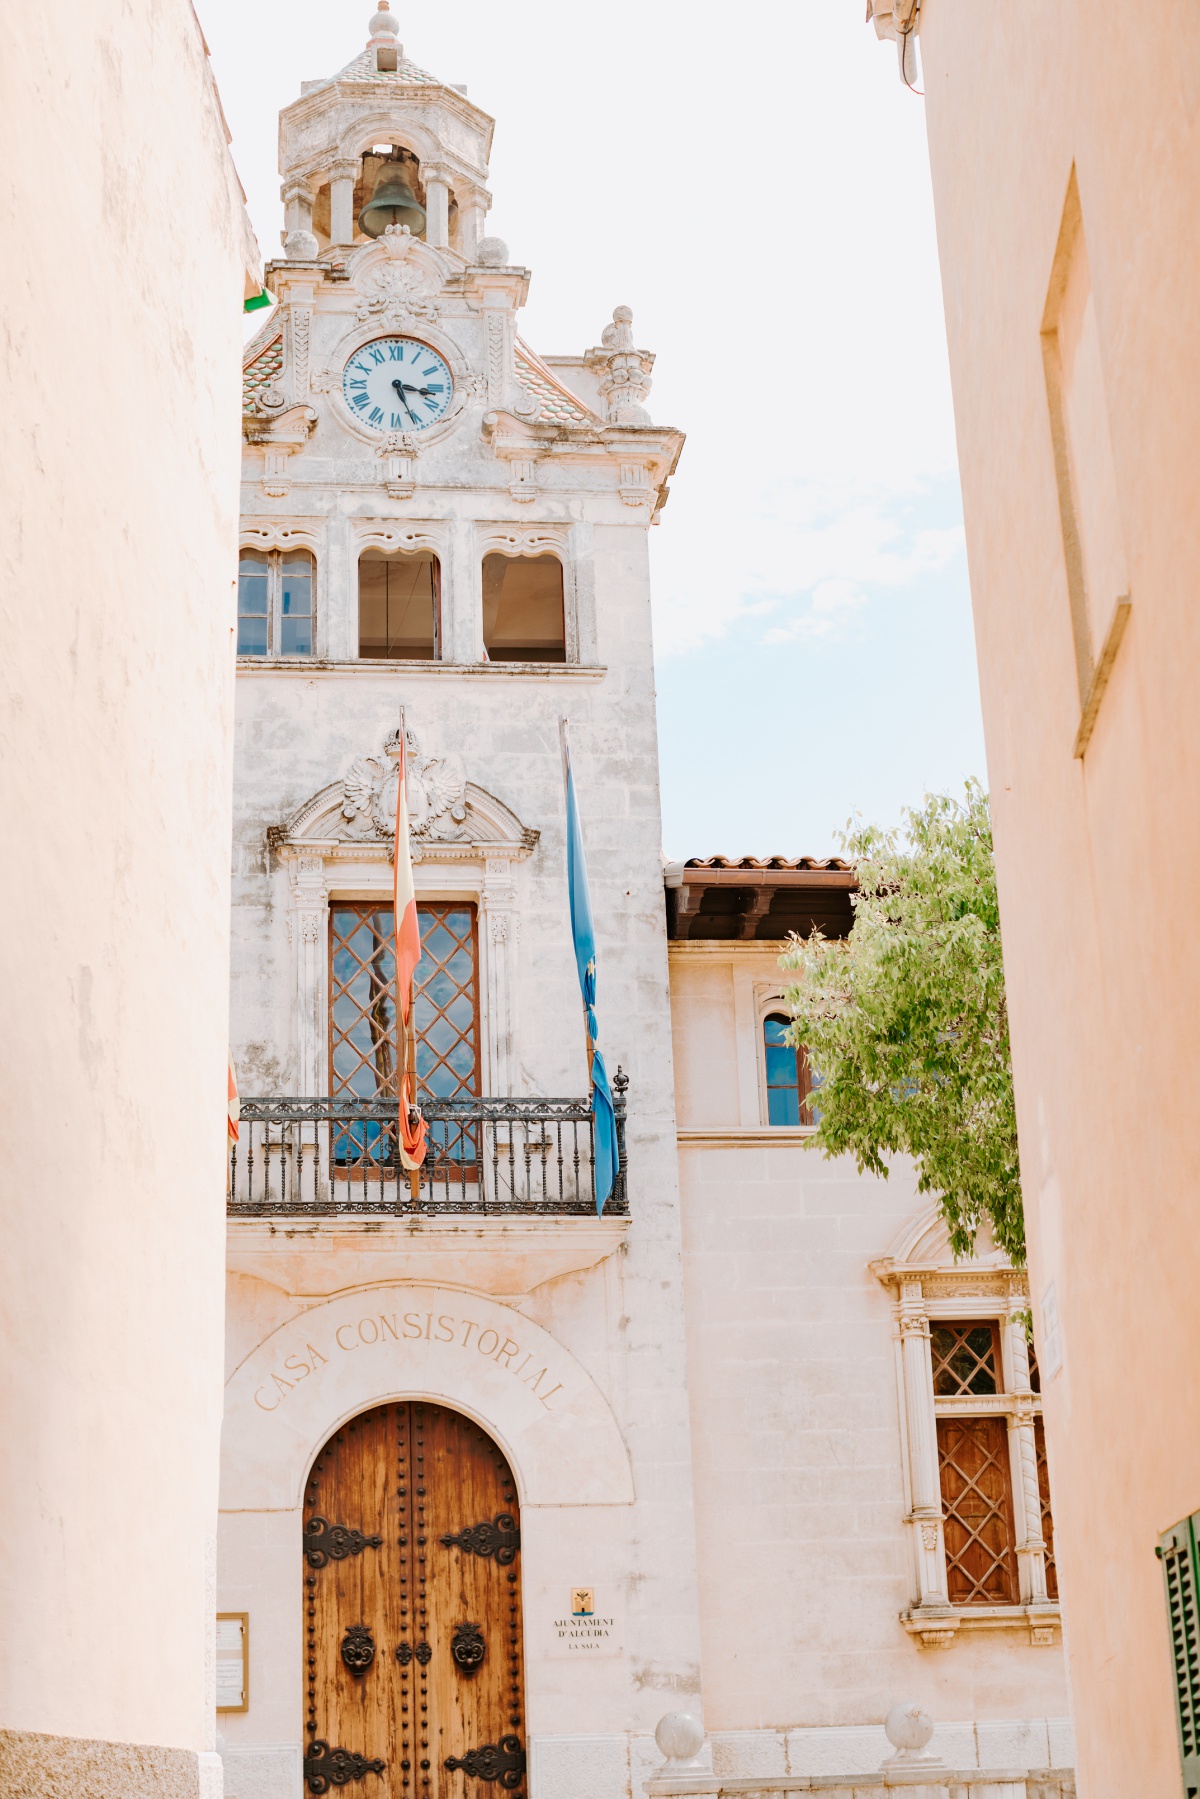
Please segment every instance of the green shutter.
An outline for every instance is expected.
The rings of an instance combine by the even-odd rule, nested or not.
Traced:
[[[1160,1537],[1157,1553],[1163,1566],[1175,1677],[1177,1708],[1186,1799],[1200,1799],[1200,1559],[1197,1552],[1197,1535],[1200,1524],[1200,1513],[1196,1513]]]

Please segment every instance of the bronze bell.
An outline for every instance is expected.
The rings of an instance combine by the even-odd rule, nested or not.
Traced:
[[[426,213],[417,200],[407,177],[404,163],[398,159],[389,159],[380,167],[372,196],[359,215],[358,224],[364,234],[373,238],[379,237],[389,225],[406,225],[414,235],[422,235],[426,225]]]

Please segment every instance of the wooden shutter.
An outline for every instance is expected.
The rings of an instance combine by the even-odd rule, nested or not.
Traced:
[[[1176,1691],[1176,1698],[1186,1799],[1196,1799],[1200,1792],[1200,1564],[1197,1553],[1198,1512],[1161,1536],[1157,1552],[1163,1566]]]

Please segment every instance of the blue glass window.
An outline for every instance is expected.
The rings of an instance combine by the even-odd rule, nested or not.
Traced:
[[[312,655],[313,574],[313,563],[310,555],[288,555],[282,559],[281,580],[281,614],[280,655]]]
[[[764,1050],[769,1124],[775,1126],[811,1125],[814,1121],[811,1099],[812,1081],[807,1054],[803,1047],[792,1045],[786,1039],[791,1020],[784,1014],[771,1014],[764,1021]]]
[[[244,551],[239,561],[238,582],[238,621],[237,654],[241,656],[264,656],[268,654],[269,597],[269,563],[266,554]]]
[[[245,657],[312,656],[313,646],[315,564],[307,552],[284,553],[244,550],[239,558],[237,654]]]

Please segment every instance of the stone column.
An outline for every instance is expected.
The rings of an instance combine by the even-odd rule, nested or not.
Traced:
[[[285,230],[289,234],[295,231],[312,232],[313,198],[308,183],[303,181],[296,181],[286,184],[282,192],[285,208]]]
[[[946,1569],[928,1314],[920,1280],[912,1279],[902,1281],[897,1315],[902,1355],[911,1505],[909,1521],[912,1532],[918,1591],[917,1610],[950,1614],[945,1573]]]
[[[354,219],[353,212],[354,190],[360,170],[358,160],[339,160],[331,166],[331,203],[330,236],[332,245],[347,246],[354,242]]]
[[[486,1064],[484,1071],[488,1092],[494,1097],[511,1095],[515,1062],[515,1036],[513,964],[516,921],[515,908],[516,893],[511,860],[505,855],[486,858],[481,910],[485,953],[486,1006],[485,1017]]]
[[[449,171],[445,166],[436,164],[424,164],[421,171],[424,180],[426,197],[426,243],[435,248],[447,248],[449,243]]]
[[[458,194],[460,213],[460,245],[462,253],[470,263],[474,261],[477,248],[484,233],[484,224],[490,196],[481,189],[472,189],[466,195]]]
[[[442,569],[442,660],[461,664],[479,662],[482,658],[482,554],[478,546],[475,526],[470,520],[459,520],[452,525],[446,551],[448,566]]]
[[[320,1096],[329,1090],[326,1067],[326,978],[329,887],[323,857],[297,854],[291,862],[291,903],[288,921],[293,959],[296,1078],[300,1097]]]
[[[1028,1301],[1023,1291],[1010,1295],[1009,1315],[1006,1322],[1013,1391],[1018,1405],[1010,1420],[1010,1445],[1018,1541],[1017,1546],[1022,1598],[1030,1606],[1045,1606],[1050,1603],[1046,1587],[1045,1546],[1041,1525],[1041,1502],[1037,1468],[1035,1421],[1024,1316]]]

